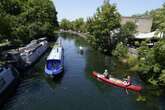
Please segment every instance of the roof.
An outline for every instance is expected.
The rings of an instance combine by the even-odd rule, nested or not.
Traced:
[[[136,19],[154,19],[150,16],[122,16],[122,18],[130,18],[133,19],[131,18]]]
[[[36,41],[38,40],[32,40],[31,42],[24,47],[21,47],[17,49],[13,49],[8,51],[8,53],[13,54],[21,53],[19,54],[23,55],[21,54],[26,54],[28,52],[33,51],[40,47],[42,45],[43,41],[39,42]]]
[[[48,57],[47,56],[47,60],[61,60],[62,54],[62,47],[58,45],[55,45],[51,51]]]
[[[162,38],[163,34],[159,33],[158,34],[155,30],[154,32],[146,33],[141,33],[135,34],[135,37],[133,38],[140,39],[147,39],[158,38]]]

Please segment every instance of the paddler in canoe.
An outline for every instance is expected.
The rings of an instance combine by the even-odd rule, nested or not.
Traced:
[[[126,79],[124,79],[123,84],[127,86],[131,85],[131,77],[128,75]]]
[[[110,79],[115,81],[115,80],[119,82],[120,81],[116,79],[111,77],[111,75],[108,71],[106,68],[103,74],[104,77],[110,80]],[[126,77],[122,83],[126,86],[132,85],[131,84],[131,76],[128,75],[127,78]]]
[[[110,74],[109,74],[107,69],[105,69],[103,74],[97,74],[97,77],[103,77],[108,79],[110,76]]]
[[[109,73],[107,69],[105,69],[103,75],[104,77],[108,79],[109,78],[110,80],[111,76],[110,71]]]
[[[120,87],[126,89],[126,90],[127,94],[129,92],[127,90],[131,90],[136,92],[140,92],[142,90],[142,86],[132,84],[131,79],[131,77],[129,76],[127,76],[127,79],[122,80],[115,78],[111,77],[113,76],[107,75],[109,74],[107,70],[105,70],[103,74],[98,73],[94,71],[92,74],[93,76],[102,81],[106,83],[114,85],[118,87]],[[109,76],[109,78],[105,78],[108,76]]]

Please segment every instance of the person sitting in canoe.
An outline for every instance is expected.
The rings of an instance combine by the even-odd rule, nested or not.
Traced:
[[[128,75],[126,79],[125,80],[124,82],[123,80],[123,84],[127,86],[129,86],[131,83],[131,77]]]
[[[103,74],[105,78],[108,78],[109,74],[107,69],[106,69]]]

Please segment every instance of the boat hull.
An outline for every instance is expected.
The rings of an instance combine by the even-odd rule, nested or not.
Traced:
[[[25,68],[31,66],[35,61],[36,63],[37,59],[39,59],[42,54],[44,54],[44,53],[48,48],[48,44],[46,41],[42,46],[36,49],[35,52],[34,51],[31,55],[25,56],[25,58],[22,57],[22,58],[25,63]]]
[[[17,69],[22,71],[23,69],[23,71],[29,67],[30,67],[44,54],[49,47],[47,40],[40,41],[42,40],[39,39],[34,43],[33,44],[31,40],[31,43],[27,44],[26,46],[15,49],[10,50],[4,53],[4,60],[7,60],[10,64],[14,65]]]
[[[1,98],[0,103],[0,107],[3,106],[8,99],[9,97],[10,99],[10,96],[14,95],[12,94],[16,92],[13,91],[15,91],[17,86],[19,82],[18,79],[14,79],[11,84],[11,85],[8,86],[0,95],[0,100]]]
[[[62,73],[64,69],[64,51],[63,47],[59,44],[55,44],[50,53],[48,57],[47,58],[46,64],[45,67],[45,72],[46,76],[54,77]]]
[[[17,86],[19,82],[19,73],[13,68],[12,67],[13,76],[14,74],[14,79],[6,86],[4,90],[0,92],[0,107],[2,107],[9,97],[13,95],[14,92],[15,94],[14,90],[15,91]]]
[[[63,71],[63,67],[57,68],[59,69],[50,70],[46,68],[46,65],[45,67],[45,72],[46,76],[54,77],[62,73]]]
[[[104,77],[102,77],[104,76],[99,73],[95,72],[93,72],[92,75],[93,76],[98,79],[108,84],[109,84],[119,87],[133,91],[138,92],[140,92],[142,89],[142,87],[138,85],[132,85],[134,84],[129,85],[125,85],[124,82],[124,81],[114,78],[110,79],[108,79]]]

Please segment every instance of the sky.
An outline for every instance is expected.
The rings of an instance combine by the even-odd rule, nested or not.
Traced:
[[[58,19],[59,21],[64,18],[66,18],[70,20],[75,20],[76,18],[83,17],[85,20],[88,17],[93,16],[93,15],[96,11],[96,9],[102,5],[103,1],[104,0],[54,0],[54,2],[56,9],[58,13]],[[110,0],[110,3],[115,3],[119,12],[122,16],[130,16],[136,14],[141,14],[147,11],[151,11],[149,10],[160,8],[165,1],[163,0]]]

